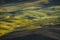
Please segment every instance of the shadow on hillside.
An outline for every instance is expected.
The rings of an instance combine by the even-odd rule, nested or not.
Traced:
[[[2,38],[2,40],[55,40],[57,39],[53,39],[42,35],[35,34],[31,34],[33,35],[29,35],[24,37],[15,37],[17,38],[8,39]]]

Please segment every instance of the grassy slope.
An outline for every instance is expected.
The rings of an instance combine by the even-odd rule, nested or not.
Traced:
[[[43,26],[42,25],[55,25],[55,24],[60,24],[60,16],[57,16],[60,15],[60,12],[59,12],[60,10],[57,9],[57,8],[59,8],[59,6],[56,6],[56,8],[53,7],[53,8],[51,8],[51,10],[50,9],[45,9],[45,10],[25,10],[21,12],[20,11],[15,11],[15,14],[13,14],[14,16],[12,16],[10,14],[11,11],[7,12],[6,13],[3,11],[1,13],[5,13],[5,14],[3,14],[4,16],[0,17],[0,36],[5,35],[6,33],[12,32],[14,30],[19,28],[20,30],[32,30],[32,29],[43,28]],[[31,20],[27,18],[26,18],[26,15],[27,17],[29,16],[29,17],[31,16],[31,17],[35,17]],[[57,9],[56,11],[55,9]],[[5,15],[5,14],[7,14]],[[53,8],[54,8],[54,9]],[[58,12],[58,13],[57,13]],[[9,15],[8,14],[9,14]],[[1,16],[1,15],[0,15]]]

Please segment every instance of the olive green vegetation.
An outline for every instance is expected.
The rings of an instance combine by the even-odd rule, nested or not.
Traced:
[[[51,7],[46,8],[48,9],[35,10],[31,9],[33,10],[30,9],[29,11],[29,9],[25,10],[18,10],[14,11],[10,10],[13,12],[3,12],[5,11],[1,9],[0,12],[0,36],[2,36],[10,32],[12,32],[17,29],[24,30],[30,30],[40,28],[46,27],[45,28],[47,27],[45,25],[53,25],[60,24],[60,7],[59,9],[60,6],[53,6]],[[8,10],[9,10],[9,9],[8,8]],[[48,27],[49,27],[50,26],[48,26]]]

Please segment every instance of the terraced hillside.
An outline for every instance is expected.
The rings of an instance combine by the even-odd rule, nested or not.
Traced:
[[[7,37],[5,38],[10,38],[21,37],[34,33],[33,34],[37,33],[35,34],[41,34],[45,36],[47,36],[51,38],[58,39],[60,39],[59,36],[60,38],[59,34],[60,36],[60,34],[56,33],[56,30],[60,31],[60,24],[59,26],[60,22],[60,6],[51,6],[46,8],[42,8],[42,6],[37,6],[38,2],[39,3],[41,2],[40,1],[29,3],[21,4],[11,5],[1,6],[0,9],[0,37],[1,37],[5,36]],[[51,31],[52,29],[53,31],[54,32]],[[30,33],[31,31],[32,33]],[[32,4],[32,5],[31,6],[31,4]],[[23,7],[23,5],[24,5],[24,6]],[[11,33],[11,34],[10,35],[10,33]],[[45,33],[45,34],[44,35],[44,33]],[[13,36],[13,34],[14,34],[14,35]],[[18,34],[19,34],[19,35],[18,36]],[[15,35],[16,35],[16,36],[15,37]],[[7,36],[6,36],[6,35],[7,35]]]

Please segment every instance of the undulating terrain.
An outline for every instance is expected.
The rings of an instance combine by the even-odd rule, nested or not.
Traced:
[[[60,40],[60,1],[58,0],[2,0],[4,1],[1,0],[0,5],[0,40]]]

